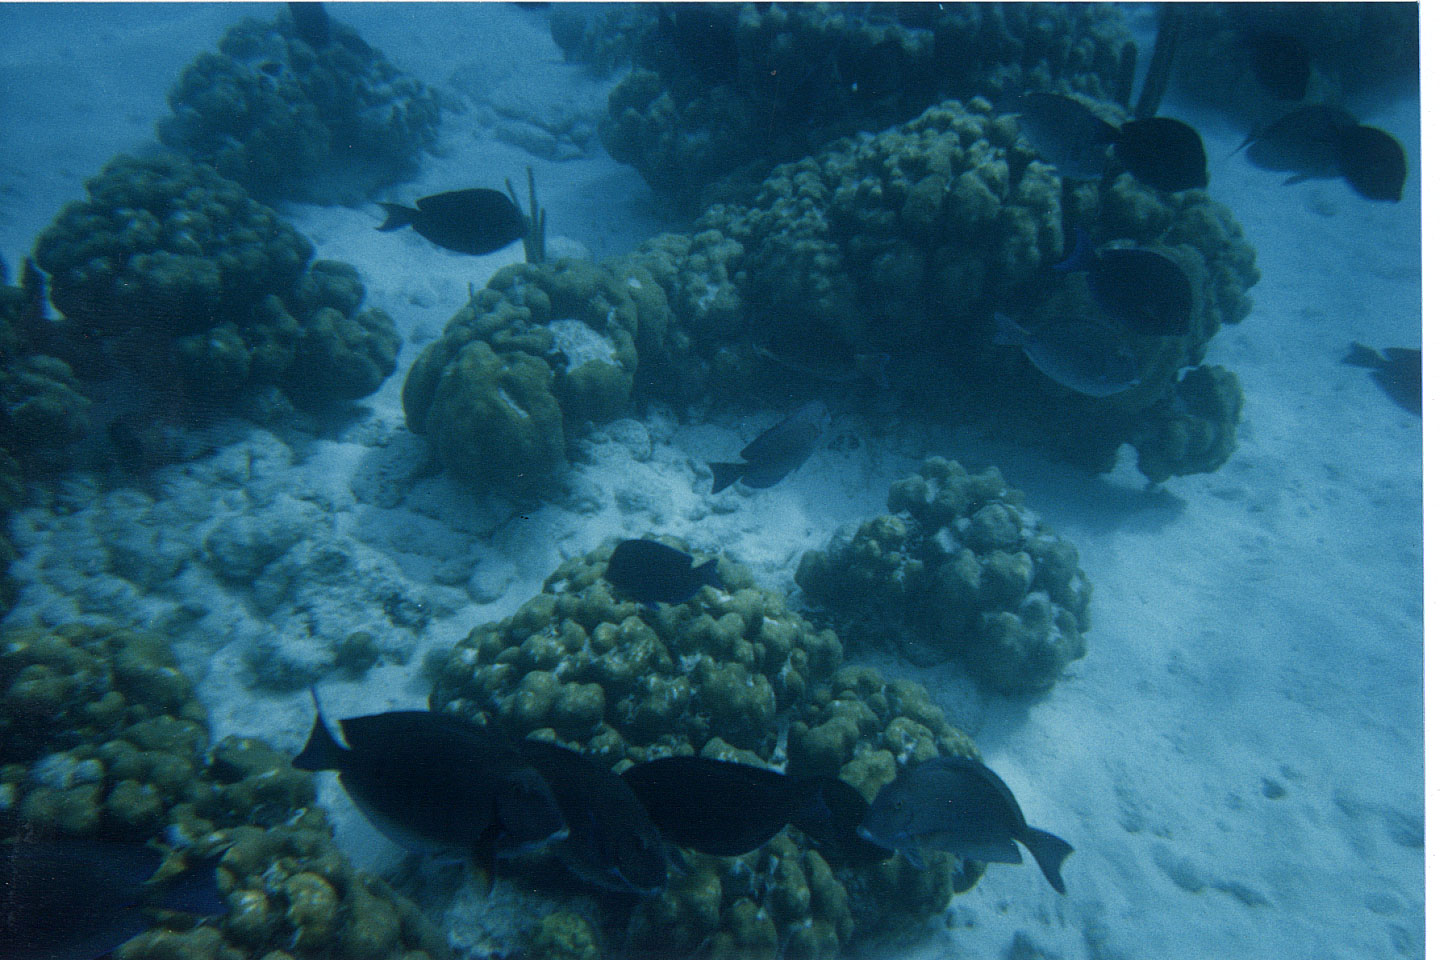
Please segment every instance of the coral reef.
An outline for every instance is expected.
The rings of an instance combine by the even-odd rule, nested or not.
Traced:
[[[998,94],[1007,82],[1110,99],[1127,91],[1134,62],[1123,55],[1130,38],[1116,12],[1100,5],[985,4],[947,5],[741,4],[660,4],[644,7],[640,24],[631,19],[611,24],[621,30],[608,45],[592,42],[596,30],[562,19],[555,38],[570,56],[589,56],[598,64],[614,64],[626,47],[637,68],[615,87],[600,136],[613,157],[634,166],[656,191],[691,201],[721,178],[756,179],[776,163],[809,155],[834,138],[892,125],[943,99]]]
[[[591,422],[604,423],[621,415],[629,401],[641,351],[655,349],[670,319],[664,295],[643,269],[623,264],[595,265],[573,260],[504,267],[449,321],[440,339],[425,348],[407,375],[403,395],[406,423],[412,431],[425,436],[443,463],[460,479],[483,488],[530,494],[541,489],[565,461],[565,444]]]
[[[231,737],[209,747],[205,714],[161,638],[133,631],[99,626],[67,626],[49,630],[26,628],[0,632],[0,820],[8,829],[139,840],[160,836],[201,860],[221,853],[217,874],[227,913],[192,929],[153,928],[116,951],[121,960],[162,960],[182,956],[199,960],[229,960],[262,955],[318,959],[336,954],[370,960],[419,960],[450,955],[442,935],[408,902],[379,880],[355,871],[333,843],[325,817],[315,806],[311,776],[290,768],[288,757],[259,741]]]
[[[978,683],[1007,694],[1032,694],[1050,690],[1068,664],[1084,654],[1091,586],[1079,566],[1076,548],[1048,528],[1023,506],[1022,493],[1007,486],[995,468],[973,475],[953,461],[930,457],[917,473],[891,484],[886,514],[864,522],[849,540],[837,535],[825,551],[806,551],[795,576],[808,601],[823,607],[848,645],[859,647],[890,645],[912,661],[927,665],[958,657]]]
[[[781,596],[755,588],[747,571],[721,558],[718,567],[724,590],[703,589],[689,602],[652,611],[616,598],[602,576],[613,543],[563,563],[547,580],[543,593],[528,601],[510,618],[474,628],[438,668],[431,707],[512,733],[556,740],[618,769],[659,756],[694,754],[765,765],[788,763],[796,773],[839,775],[871,797],[902,762],[940,754],[975,754],[969,739],[949,726],[918,685],[885,682],[871,671],[838,670],[842,650],[836,637],[787,611]],[[639,903],[625,931],[625,956],[832,957],[846,945],[943,909],[953,891],[954,858],[938,854],[919,871],[897,857],[865,867],[830,862],[811,840],[788,828],[763,847],[736,859],[682,852],[662,895]]]
[[[214,168],[264,201],[284,199],[323,203],[355,203],[372,196],[379,187],[405,180],[415,172],[421,152],[435,140],[441,110],[437,94],[420,81],[401,72],[343,23],[330,19],[328,43],[318,50],[300,37],[288,12],[281,12],[270,24],[248,17],[224,33],[217,53],[204,53],[186,68],[167,98],[174,115],[161,120],[157,128],[162,143]]]
[[[333,261],[314,261],[310,243],[235,183],[174,154],[141,159],[121,155],[87,183],[88,200],[67,205],[36,242],[36,261],[51,277],[51,299],[64,316],[70,346],[98,376],[117,365],[139,374],[154,387],[208,400],[251,399],[277,387],[296,403],[309,406],[353,400],[372,392],[393,369],[400,340],[388,315],[375,308],[361,310],[365,290],[354,267]]]

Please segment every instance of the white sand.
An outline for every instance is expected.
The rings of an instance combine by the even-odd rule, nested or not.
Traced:
[[[1351,339],[1377,346],[1416,346],[1420,330],[1419,117],[1414,101],[1369,119],[1404,141],[1413,170],[1402,204],[1367,204],[1338,181],[1290,186],[1228,154],[1240,137],[1223,123],[1171,105],[1207,135],[1214,197],[1236,212],[1263,270],[1249,318],[1215,337],[1208,358],[1237,372],[1247,393],[1241,448],[1220,471],[1148,490],[1132,464],[1092,479],[1023,451],[917,424],[881,438],[840,415],[833,444],[772,490],[709,497],[704,461],[730,455],[773,416],[684,426],[665,413],[612,425],[585,448],[561,502],[524,509],[474,499],[444,477],[409,482],[421,446],[404,431],[398,391],[411,359],[464,300],[519,248],[476,259],[440,252],[410,234],[377,234],[375,208],[285,208],[323,255],[353,262],[407,340],[399,372],[337,434],[297,450],[254,428],[216,427],[219,454],[164,472],[151,490],[105,493],[83,480],[62,483],[63,515],[32,508],[15,519],[26,589],[15,622],[106,616],[151,624],[174,636],[220,734],[257,735],[296,749],[311,721],[304,693],[255,690],[251,676],[285,662],[302,676],[335,638],[360,627],[375,630],[391,659],[357,684],[327,679],[326,704],[337,716],[424,703],[418,654],[447,647],[477,623],[509,614],[560,560],[615,534],[672,533],[749,565],[764,585],[786,590],[801,551],[823,545],[840,526],[883,511],[886,487],[927,455],[952,456],[974,470],[996,463],[1047,523],[1076,543],[1095,590],[1088,654],[1050,695],[1031,705],[975,695],[956,668],[885,667],[920,679],[1014,789],[1031,822],[1069,839],[1068,897],[1053,893],[1033,865],[995,868],[919,941],[886,949],[919,957],[1214,958],[1369,958],[1423,954],[1420,425],[1342,358]],[[39,232],[111,155],[146,140],[177,72],[244,12],[271,17],[274,6],[0,7],[0,252],[14,270]],[[593,143],[583,159],[542,160],[496,138],[496,124],[529,94],[535,111],[595,109],[605,93],[559,59],[539,14],[501,5],[424,8],[358,4],[333,11],[404,68],[460,97],[466,112],[446,114],[442,155],[392,194],[399,199],[536,172],[553,234],[602,255],[622,252],[664,226],[642,180]],[[326,791],[346,846],[360,862],[383,867],[396,859],[331,786]],[[278,541],[291,549],[248,583],[217,577],[236,549]],[[392,627],[381,604],[396,596],[425,603],[431,617],[419,631]],[[315,573],[338,554],[349,564],[331,577]]]

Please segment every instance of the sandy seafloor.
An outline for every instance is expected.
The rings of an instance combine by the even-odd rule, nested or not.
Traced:
[[[339,716],[423,705],[422,654],[450,646],[476,624],[510,614],[560,561],[611,536],[669,533],[747,564],[763,585],[787,591],[801,551],[822,546],[844,525],[883,512],[887,487],[928,455],[951,456],[973,470],[995,463],[1045,521],[1076,544],[1095,589],[1088,652],[1050,695],[1030,704],[976,694],[956,667],[865,661],[920,680],[1016,792],[1030,821],[1071,841],[1067,896],[1054,894],[1033,865],[997,866],[918,937],[867,952],[907,957],[1322,958],[1414,957],[1423,953],[1421,426],[1356,368],[1340,364],[1350,342],[1416,347],[1420,333],[1419,111],[1413,99],[1366,118],[1404,141],[1413,173],[1400,205],[1366,203],[1339,180],[1288,186],[1232,156],[1242,131],[1181,103],[1165,107],[1203,130],[1211,159],[1211,194],[1236,213],[1263,271],[1245,322],[1219,332],[1207,357],[1239,373],[1247,396],[1240,448],[1221,470],[1148,488],[1125,454],[1112,474],[1095,478],[953,426],[892,422],[867,426],[841,408],[827,444],[795,475],[771,490],[709,496],[705,460],[727,457],[777,416],[653,411],[604,429],[581,447],[564,495],[522,508],[476,498],[443,477],[409,481],[422,448],[404,429],[399,389],[413,356],[498,266],[521,258],[519,245],[482,259],[443,252],[411,234],[376,233],[377,208],[281,208],[326,257],[351,261],[406,338],[398,372],[349,420],[308,445],[236,423],[211,429],[214,453],[163,471],[149,485],[112,489],[78,476],[14,519],[24,591],[12,623],[104,617],[149,625],[171,636],[210,713],[214,735],[246,734],[298,749],[313,716],[305,692],[272,685],[308,673],[328,640],[360,627],[381,635],[393,660],[355,682],[325,678],[327,709]],[[507,5],[416,7],[384,4],[333,9],[396,64],[453,95],[438,153],[392,199],[517,178],[534,163],[554,242],[598,256],[619,253],[668,226],[641,179],[592,142],[584,157],[558,162],[534,157],[496,136],[505,111],[602,110],[605,89],[559,59],[541,13]],[[120,6],[0,6],[0,253],[14,269],[42,229],[112,154],[147,141],[178,71],[244,13],[273,17],[275,6]],[[324,796],[348,853],[382,871],[401,861],[327,780]],[[216,541],[291,543],[289,551],[241,587],[217,577]],[[394,627],[381,608],[393,596],[423,603],[431,616],[420,630]],[[351,556],[348,575],[327,581],[308,572],[332,548]],[[474,897],[451,914],[459,936],[485,914]]]

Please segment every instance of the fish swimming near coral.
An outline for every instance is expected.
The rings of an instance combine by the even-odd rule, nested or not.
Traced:
[[[524,215],[508,195],[486,187],[441,193],[418,199],[414,208],[388,203],[381,203],[388,217],[376,230],[391,231],[408,226],[427,240],[443,248],[470,255],[482,255],[494,252],[524,237],[528,226]]]
[[[1138,360],[1125,339],[1108,325],[1078,318],[1048,322],[1033,329],[1025,329],[1010,318],[998,312],[994,315],[998,327],[993,341],[998,345],[1019,345],[1033,365],[1051,380],[1079,393],[1096,397],[1109,396],[1131,388],[1140,382]]]
[[[858,789],[835,777],[817,776],[803,779],[795,789],[795,804],[789,821],[818,844],[826,858],[833,863],[857,866],[887,860],[893,852],[859,835],[858,831],[870,806]]]
[[[324,50],[331,42],[330,20],[323,3],[309,0],[306,2],[292,2],[287,5],[298,36],[316,51]]]
[[[938,757],[908,765],[877,793],[859,830],[860,836],[895,851],[917,868],[923,865],[921,854],[925,851],[945,851],[962,858],[989,863],[1022,863],[1017,841],[1029,849],[1047,880],[1058,893],[1066,893],[1059,869],[1074,847],[1059,837],[1027,825],[1016,798],[1000,777],[979,761],[962,757]]]
[[[668,862],[663,838],[637,796],[621,776],[584,755],[554,743],[529,739],[517,742],[518,751],[547,781],[563,814],[570,833],[554,850],[575,876],[603,888],[638,894],[657,893],[665,884]]]
[[[1157,336],[1181,336],[1188,333],[1195,308],[1194,290],[1188,274],[1172,256],[1158,249],[1142,247],[1107,247],[1097,251],[1092,246],[1088,232],[1077,228],[1075,248],[1066,259],[1052,268],[1058,272],[1084,271],[1091,295],[1108,315],[1135,333]]]
[[[612,553],[603,577],[623,596],[652,607],[659,603],[678,604],[686,602],[704,586],[724,589],[717,570],[717,560],[713,558],[697,566],[690,554],[652,540],[631,539],[621,541]]]
[[[166,859],[161,851],[144,843],[74,837],[35,840],[22,834],[0,845],[0,960],[95,960],[151,927],[150,911],[163,910],[208,915],[223,914],[227,909],[218,889],[213,860],[195,864],[177,874],[158,879],[154,876]]]
[[[474,859],[492,873],[495,857],[526,853],[563,840],[567,831],[565,817],[545,778],[523,758],[512,741],[453,717],[429,711],[398,711],[344,719],[339,724],[349,748],[338,742],[327,727],[316,697],[317,715],[307,745],[291,762],[297,769],[338,771],[343,788],[369,820],[396,843],[410,850],[456,860]]]
[[[1064,177],[1083,180],[1101,179],[1106,173],[1112,148],[1115,160],[1136,179],[1156,189],[1171,192],[1204,187],[1209,183],[1203,141],[1193,127],[1173,118],[1153,117],[1122,123],[1118,128],[1095,115],[1087,106],[1072,97],[1034,91],[1019,98],[1019,126],[1032,147]]]
[[[1370,369],[1372,378],[1400,407],[1418,416],[1422,414],[1422,355],[1420,350],[1409,348],[1386,348],[1383,352],[1352,341],[1349,354],[1344,358],[1343,363]]]
[[[778,423],[760,434],[739,453],[743,463],[713,462],[709,464],[713,474],[712,494],[719,493],[737,481],[757,489],[773,486],[804,463],[812,453],[830,418],[823,402],[810,401]]]

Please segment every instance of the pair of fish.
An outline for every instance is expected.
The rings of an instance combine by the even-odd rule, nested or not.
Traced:
[[[1077,229],[1075,247],[1071,254],[1051,269],[1062,273],[1083,271],[1092,297],[1108,315],[1135,333],[1154,336],[1182,336],[1188,333],[1195,308],[1195,294],[1188,274],[1172,256],[1160,250],[1142,247],[1111,246],[1095,250],[1087,230]]]
[[[1046,162],[1054,165],[1062,176],[1078,180],[1102,179],[1113,162],[1139,181],[1158,190],[1169,192],[1206,187],[1208,180],[1206,155],[1200,135],[1190,126],[1174,118],[1154,117],[1130,121],[1115,128],[1075,98],[1053,93],[1033,92],[1021,96],[1018,110],[1021,129],[1030,144]]]
[[[1249,161],[1262,169],[1291,173],[1286,185],[1310,179],[1343,178],[1361,196],[1371,200],[1399,202],[1407,176],[1407,166],[1404,148],[1392,135],[1378,128],[1361,124],[1345,110],[1330,105],[1313,104],[1297,108],[1247,137],[1238,149],[1244,150]]]
[[[437,246],[467,255],[482,255],[491,253],[525,237],[529,226],[527,219],[511,197],[499,191],[486,188],[475,188],[436,194],[417,200],[414,208],[392,203],[381,203],[388,217],[377,229],[386,232],[408,227]]]
[[[720,492],[739,481],[756,490],[773,486],[804,463],[812,453],[830,419],[827,409],[821,401],[810,401],[778,423],[760,434],[740,452],[741,463],[713,462],[709,464],[713,475],[712,494]]]

